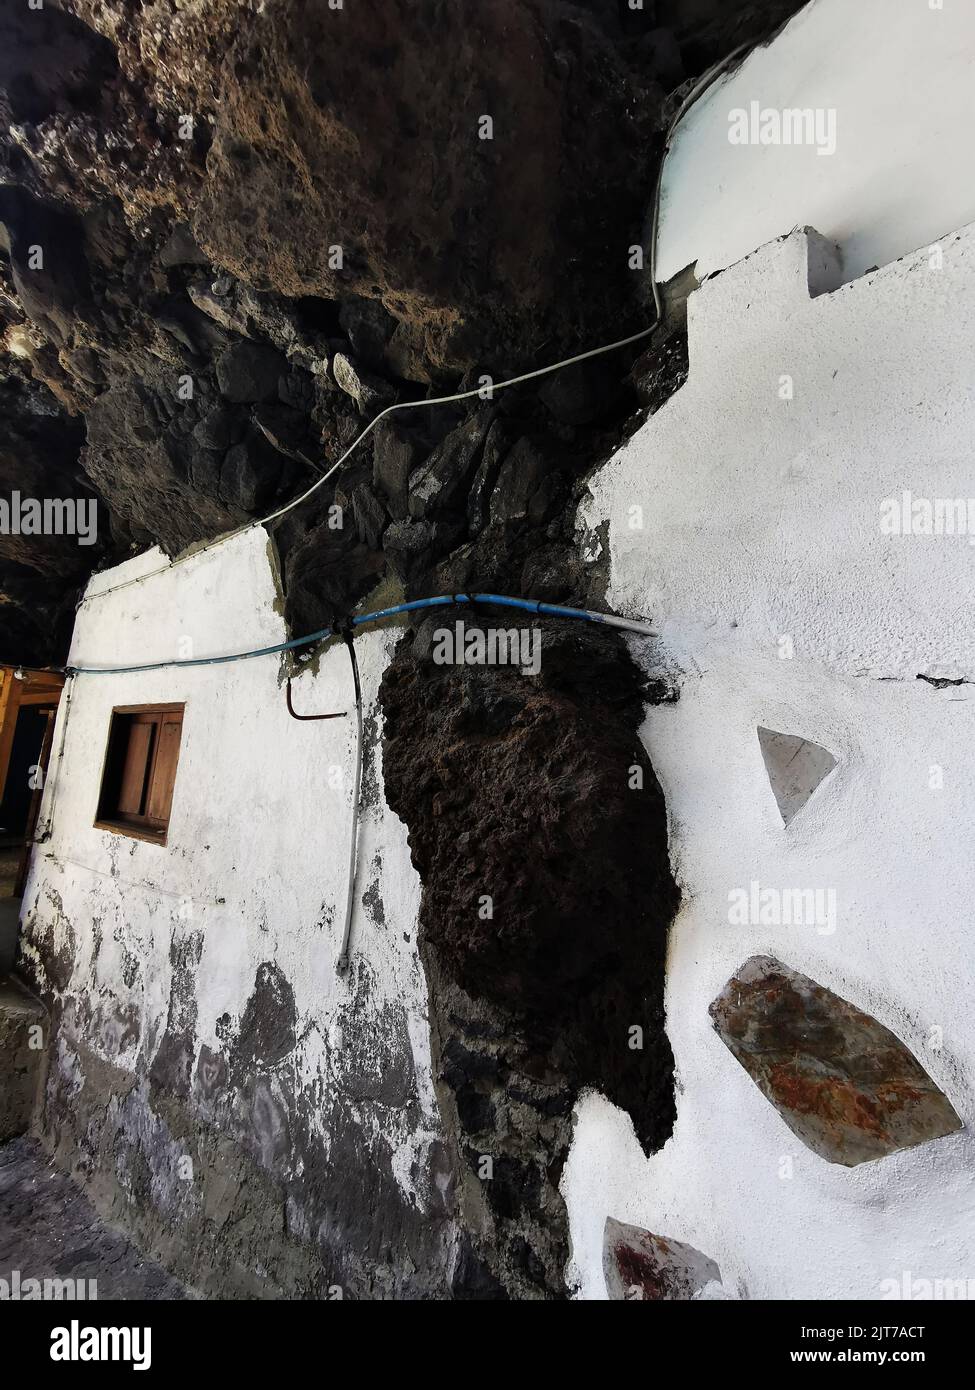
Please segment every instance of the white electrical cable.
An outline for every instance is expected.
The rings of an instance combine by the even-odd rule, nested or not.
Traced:
[[[337,964],[337,973],[345,976],[349,967],[351,937],[356,894],[361,791],[364,753],[362,694],[358,665],[351,633],[346,638],[354,682],[356,723],[355,740],[355,772],[351,815],[349,868],[347,878],[347,898],[342,941]]]
[[[682,101],[668,128],[655,185],[650,236],[650,273],[655,312],[654,322],[648,327],[624,338],[574,355],[554,363],[494,384],[490,387],[491,393],[532,380],[594,357],[628,346],[652,334],[664,319],[664,309],[656,274],[658,229],[663,168],[676,127],[697,99],[735,60],[751,44],[743,43],[707,71],[694,85]],[[165,565],[104,589],[84,594],[78,606],[168,572],[173,568],[255,528],[267,525],[301,504],[327,482],[383,418],[399,411],[454,403],[482,395],[485,388],[479,387],[445,396],[392,404],[377,414],[329,469],[301,494],[273,512],[220,535],[199,548],[184,553]]]
[[[655,311],[654,322],[646,329],[610,344],[577,354],[552,365],[528,372],[494,385],[492,390],[504,389],[629,345],[653,334],[664,318],[664,308],[656,275],[657,245],[662,177],[665,159],[676,126],[696,99],[735,59],[748,45],[742,44],[705,74],[683,100],[669,126],[655,184],[650,237],[651,284]],[[167,565],[83,597],[81,603],[145,581],[258,526],[267,525],[303,502],[324,484],[384,417],[400,410],[462,401],[481,394],[480,387],[467,391],[433,399],[395,404],[383,410],[371,421],[329,470],[301,495],[270,514],[216,538],[199,549],[176,558]],[[348,971],[355,896],[363,751],[362,693],[353,643],[349,640],[348,645],[356,693],[355,783],[353,793],[347,897],[343,935],[337,967],[343,977]],[[71,688],[69,675],[54,785],[50,790],[49,807],[43,841],[50,836],[59,769],[63,755]],[[653,630],[646,623],[613,615],[586,612],[586,617],[617,628],[651,634]]]
[[[479,387],[462,392],[414,401],[396,403],[385,408],[375,416],[331,467],[304,492],[273,512],[221,535],[199,548],[177,557],[168,564],[115,585],[84,595],[78,605],[140,583],[170,570],[184,561],[197,557],[255,528],[269,524],[301,504],[327,482],[383,418],[399,411],[454,403],[482,395],[485,388]],[[650,327],[613,343],[584,352],[550,365],[492,385],[489,389],[493,393],[555,371],[595,356],[616,350],[640,340],[653,332],[660,320],[659,309],[658,316]]]

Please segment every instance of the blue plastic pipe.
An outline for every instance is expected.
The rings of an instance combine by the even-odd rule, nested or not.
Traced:
[[[481,604],[513,608],[537,614],[583,620],[645,635],[653,635],[653,629],[645,621],[626,619],[612,614],[545,603],[539,600],[518,598],[492,594],[452,594],[410,601],[381,610],[356,616],[352,620],[353,628],[400,614],[429,608]],[[123,674],[177,667],[192,667],[219,664],[275,654],[305,646],[338,634],[336,627],[329,627],[288,641],[242,652],[210,657],[177,659],[117,667],[65,666],[65,675]]]
[[[359,625],[405,612],[414,611],[430,607],[472,604],[484,604],[514,608],[538,614],[571,618],[603,624],[652,636],[654,631],[647,622],[622,618],[612,614],[546,603],[540,600],[510,597],[496,594],[476,593],[472,595],[456,594],[411,601],[386,609],[352,618],[353,625]]]

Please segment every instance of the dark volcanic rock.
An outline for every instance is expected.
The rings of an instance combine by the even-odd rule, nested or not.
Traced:
[[[254,410],[252,417],[254,422],[271,445],[284,455],[306,465],[312,470],[318,472],[323,471],[321,442],[311,433],[307,416],[300,411],[285,406],[265,405]]]
[[[747,960],[709,1008],[718,1034],[799,1139],[826,1161],[852,1166],[952,1133],[963,1126],[953,1107],[902,1042],[879,1022],[816,982],[767,956]]]
[[[100,87],[111,82],[119,71],[115,46],[73,15],[53,5],[35,6],[17,22],[12,14],[6,15],[0,27],[0,86],[6,94],[11,119],[15,122],[37,124],[59,112],[87,106],[96,101]]]
[[[541,673],[532,679],[509,667],[415,665],[404,650],[387,672],[382,689],[386,723],[386,785],[390,803],[410,826],[412,855],[425,885],[424,935],[464,987],[499,1004],[518,1004],[540,1017],[564,1014],[568,1002],[610,976],[632,950],[648,953],[638,978],[649,984],[655,979],[650,953],[660,949],[677,897],[668,866],[662,795],[635,732],[641,712],[640,680],[623,647],[567,622],[542,628]],[[630,767],[644,770],[644,790],[629,790]],[[479,909],[483,894],[491,896],[493,916],[485,918]],[[467,855],[457,853],[456,835],[466,836]],[[616,867],[592,876],[593,862]]]
[[[356,526],[349,524],[340,531],[329,530],[327,522],[318,525],[289,547],[284,564],[284,581],[287,595],[286,616],[292,632],[295,636],[320,629],[338,619],[347,617],[361,598],[376,584],[384,569],[385,557],[358,540]]]
[[[196,245],[189,227],[181,223],[177,223],[160,252],[160,263],[167,268],[182,265],[208,265],[208,259]]]
[[[246,513],[262,512],[272,501],[281,475],[282,461],[280,451],[275,449],[263,435],[255,431],[250,433],[239,443],[232,446],[225,455],[220,472],[220,491],[229,506],[238,507]]]
[[[384,509],[367,483],[361,483],[353,493],[353,511],[359,538],[366,543],[371,550],[378,551],[381,545],[382,535],[388,520]]]
[[[653,415],[686,381],[689,369],[687,338],[686,332],[682,329],[671,333],[663,342],[656,342],[642,353],[634,364],[630,375],[640,402]]]
[[[558,1296],[566,1230],[557,1180],[570,1135],[563,1098],[591,1085],[628,1111],[643,1145],[656,1149],[668,1136],[673,1122],[672,1057],[663,1029],[663,965],[667,928],[680,896],[670,874],[663,797],[637,735],[644,711],[642,682],[622,642],[576,623],[547,623],[542,630],[541,670],[532,678],[511,667],[435,665],[429,658],[431,629],[453,623],[453,616],[425,621],[413,643],[405,638],[383,680],[381,696],[385,719],[384,768],[387,800],[408,826],[412,857],[424,883],[420,942],[443,1052],[443,1104],[456,1109],[459,1140],[476,1172],[478,1154],[505,1152],[524,1165],[516,1184],[472,1183],[470,1201],[488,1203],[494,1234],[482,1251],[495,1275],[517,1296]],[[485,1021],[505,1040],[500,1047],[484,1044]],[[491,1143],[481,1133],[493,1110],[496,1121]],[[631,789],[633,768],[640,768],[643,789]],[[533,1276],[531,1263],[519,1241],[542,1263]],[[488,623],[465,612],[467,626]]]
[[[503,420],[496,420],[491,426],[486,438],[477,472],[468,493],[467,502],[467,517],[470,534],[475,537],[483,528],[487,519],[490,500],[505,456],[512,443],[511,427]]]
[[[241,30],[230,59],[195,227],[200,244],[246,282],[288,295],[379,297],[404,329],[399,346],[403,365],[468,366],[484,355],[522,361],[555,329],[561,342],[581,331],[598,335],[610,325],[613,305],[635,302],[625,249],[639,234],[651,174],[645,155],[663,121],[663,91],[631,70],[585,10],[570,5],[501,0],[487,7],[468,0],[429,13],[407,0],[389,0],[378,29],[374,15],[353,4],[333,11],[307,1],[271,2]],[[482,138],[484,114],[494,121],[490,139]]]
[[[339,313],[339,324],[348,337],[355,355],[369,367],[381,371],[384,365],[385,348],[396,327],[396,321],[377,300],[355,297],[344,302]]]
[[[409,478],[409,513],[416,519],[447,515],[452,511],[475,467],[494,413],[492,409],[484,409],[451,432]],[[464,508],[457,507],[462,516]]]
[[[75,317],[90,311],[90,284],[88,266],[81,247],[80,226],[75,216],[45,206],[23,189],[13,186],[0,186],[0,217],[9,247],[10,271],[20,304],[31,322],[61,347],[70,343]]]
[[[193,227],[203,248],[254,287],[293,296],[377,298],[400,324],[386,349],[402,374],[422,381],[443,368],[533,360],[543,344],[557,358],[560,345],[618,337],[622,321],[645,319],[640,281],[628,266],[628,247],[640,240],[653,180],[652,157],[669,112],[654,71],[674,74],[675,34],[659,26],[627,50],[615,5],[576,5],[557,0],[462,0],[430,9],[407,0],[386,0],[380,23],[367,7],[324,8],[314,0],[269,0],[241,28],[224,67],[212,147]],[[696,70],[799,7],[800,0],[689,1],[667,15]]]
[[[386,529],[384,545],[390,568],[403,585],[409,588],[420,575],[427,572],[429,565],[429,553],[434,537],[434,529],[428,521],[396,521]]]
[[[501,524],[524,523],[530,520],[537,524],[544,520],[549,508],[550,497],[544,486],[550,474],[550,462],[529,438],[521,438],[507,455],[499,472],[497,483],[491,497],[490,514],[492,522]]]
[[[284,360],[277,351],[265,345],[242,340],[233,344],[215,363],[217,382],[222,396],[229,401],[237,403],[252,403],[274,400],[278,393],[278,381],[285,365]]]
[[[203,449],[225,450],[238,440],[243,432],[243,422],[239,416],[221,406],[216,406],[205,415],[194,427],[192,431],[193,437]]]
[[[159,373],[156,382],[130,381],[118,384],[98,397],[87,414],[87,444],[82,458],[88,475],[112,497],[114,508],[130,523],[153,535],[170,554],[242,521],[242,512],[229,509],[221,493],[219,478],[205,471],[203,487],[194,481],[194,463],[203,461],[191,433],[197,422],[212,410],[216,399],[198,395],[188,402],[177,399],[179,373],[175,371]]]
[[[375,488],[386,496],[391,515],[398,520],[405,520],[408,513],[408,488],[409,478],[419,455],[419,445],[391,420],[387,418],[378,425],[374,433],[374,463],[373,480]]]
[[[0,658],[7,662],[40,665],[64,658],[74,619],[75,598],[93,563],[106,553],[112,541],[112,522],[103,498],[77,465],[84,434],[82,422],[66,415],[47,387],[31,379],[16,357],[0,358],[0,408],[4,426],[0,442],[0,494],[9,504],[16,491],[23,497],[70,499],[93,511],[97,534],[94,545],[79,545],[76,535],[0,535]]]
[[[618,387],[615,375],[604,358],[595,358],[565,368],[544,380],[539,390],[539,397],[556,420],[572,425],[586,424],[612,411]]]

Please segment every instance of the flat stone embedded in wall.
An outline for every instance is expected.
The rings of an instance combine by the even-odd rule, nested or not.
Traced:
[[[720,1283],[720,1270],[714,1262],[693,1247],[678,1241],[653,1234],[641,1228],[607,1217],[604,1230],[603,1267],[608,1297],[612,1300],[641,1301],[689,1301],[710,1283]]]
[[[754,956],[745,963],[712,1003],[709,1011],[719,1036],[796,1136],[815,1153],[829,1162],[852,1166],[950,1134],[963,1127],[953,1107],[905,1045],[875,1019],[815,981],[766,956]]]
[[[808,801],[837,764],[835,757],[826,749],[812,741],[796,735],[786,734],[759,726],[757,731],[760,747],[768,776],[784,825],[788,825],[795,815]]]

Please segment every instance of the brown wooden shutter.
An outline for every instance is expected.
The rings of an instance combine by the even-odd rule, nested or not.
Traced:
[[[181,721],[179,717],[164,717],[160,722],[157,748],[147,811],[148,817],[168,823],[173,797],[181,735]]]
[[[152,738],[155,731],[155,724],[148,722],[133,722],[130,729],[123,767],[117,810],[122,814],[143,815],[147,778],[152,748]]]

